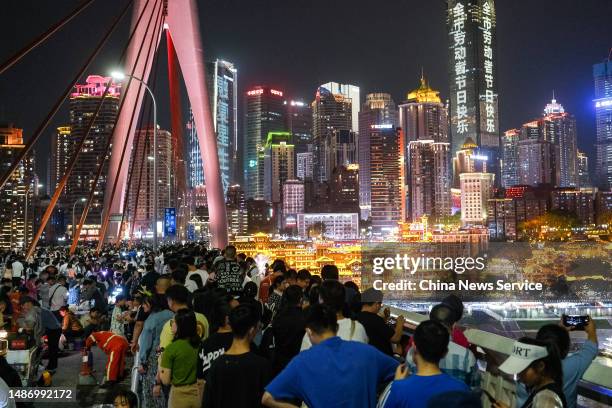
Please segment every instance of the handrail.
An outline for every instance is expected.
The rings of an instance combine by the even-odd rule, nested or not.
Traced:
[[[138,391],[138,387],[140,382],[138,370],[140,358],[139,357],[139,351],[137,351],[134,356],[134,362],[133,366],[131,370],[131,379],[130,388],[133,393],[137,396],[138,406],[140,408],[140,399]]]

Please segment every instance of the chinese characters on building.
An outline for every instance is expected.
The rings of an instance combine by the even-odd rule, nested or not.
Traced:
[[[493,78],[493,58],[492,35],[491,30],[492,26],[492,22],[491,18],[492,10],[491,4],[487,1],[483,3],[482,12],[482,29],[483,41],[484,67],[485,97],[486,127],[486,132],[495,132],[495,108],[494,101]]]
[[[462,134],[468,133],[467,106],[466,73],[466,41],[465,24],[466,16],[465,9],[462,3],[457,3],[453,11],[453,32],[455,69],[455,82],[457,87],[456,94],[456,101],[457,133]]]

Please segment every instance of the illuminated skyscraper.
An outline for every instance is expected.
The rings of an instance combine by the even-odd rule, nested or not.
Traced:
[[[563,106],[556,101],[553,96],[551,103],[547,104],[545,108],[541,126],[543,126],[541,139],[551,142],[559,147],[559,173],[558,186],[563,187],[576,187],[578,182],[577,161],[577,141],[576,122],[575,117],[564,110]]]
[[[340,166],[346,166],[358,163],[357,162],[357,136],[355,132],[348,130],[333,130],[326,140],[325,147],[325,151],[326,157],[325,161],[326,167],[326,173],[330,180],[335,169]]]
[[[410,167],[408,173],[409,209],[411,221],[417,221],[424,215],[431,217],[438,218],[451,215],[451,199],[450,188],[451,176],[449,154],[450,156],[450,143],[441,143],[430,140],[418,140],[409,142],[408,149]]]
[[[205,181],[204,178],[203,166],[195,124],[192,111],[190,109],[189,120],[186,124],[189,150],[188,155],[189,159],[188,166],[188,185],[190,189],[194,189],[198,187],[204,186]]]
[[[313,176],[313,151],[308,151],[306,152],[296,154],[297,167],[296,172],[296,177],[300,180],[312,180]]]
[[[490,172],[498,173],[497,162],[499,158],[500,139],[499,134],[497,77],[496,18],[494,0],[448,0],[447,24],[449,36],[449,77],[451,97],[450,107],[451,141],[453,156],[468,137],[475,141],[480,151],[489,157]]]
[[[359,154],[358,158],[360,177],[359,196],[361,218],[365,220],[369,219],[371,208],[371,185],[370,162],[370,143],[371,133],[383,128],[396,128],[398,122],[396,105],[390,94],[384,93],[373,93],[366,95],[366,100],[359,114]]]
[[[259,200],[264,199],[264,177],[263,158],[265,145],[270,132],[281,132],[286,130],[285,109],[282,91],[266,86],[256,86],[246,92],[246,130],[243,151],[245,190],[247,199],[252,198]]]
[[[233,64],[223,60],[218,59],[213,62],[207,63],[207,69],[209,94],[214,126],[217,137],[217,146],[222,185],[225,193],[231,183],[237,182],[239,177],[238,152],[239,145],[238,140],[238,91],[237,70]]]
[[[0,249],[11,250],[24,249],[32,238],[34,214],[34,196],[37,191],[37,181],[34,172],[34,165],[33,154],[28,154],[9,178],[6,183],[0,191]],[[2,174],[6,173],[20,152],[25,146],[23,142],[23,130],[8,123],[1,123],[0,128],[0,163]]]
[[[134,137],[134,149],[133,160],[130,164],[129,189],[129,199],[128,203],[130,222],[134,222],[134,235],[138,237],[152,237],[153,231],[152,223],[154,211],[154,186],[155,180],[153,179],[154,169],[153,129],[151,128],[137,130]],[[157,134],[158,151],[157,155],[158,211],[158,220],[163,220],[165,207],[175,207],[175,197],[171,196],[174,175],[171,170],[172,146],[172,138],[171,133],[165,130],[158,129]]]
[[[111,83],[100,111],[93,125],[66,186],[66,193],[62,197],[62,207],[72,210],[74,203],[89,196],[90,189],[98,168],[97,164],[105,149],[108,138],[112,136],[114,124],[118,113],[120,94],[120,85]],[[70,98],[69,104],[70,126],[70,140],[68,151],[68,157],[72,157],[78,144],[85,135],[91,119],[100,101],[111,78],[94,75],[89,75],[85,84],[77,84]],[[88,213],[86,224],[91,225],[100,225],[100,217],[108,170],[108,160],[106,160],[98,183],[96,187],[96,195]]]
[[[288,180],[283,184],[282,191],[283,198],[282,201],[282,208],[283,228],[295,231],[297,228],[297,216],[304,213],[305,196],[304,193],[304,185],[303,181],[297,180]]]
[[[332,173],[329,190],[330,206],[331,212],[352,213],[359,213],[359,165],[354,164],[336,166]]]
[[[518,159],[519,165],[518,170],[519,184],[535,186],[539,184],[549,184],[557,187],[559,178],[559,147],[550,141],[534,139],[525,139],[518,142]]]
[[[444,143],[449,141],[448,136],[448,114],[446,106],[443,104],[438,91],[433,90],[428,84],[423,75],[420,80],[420,84],[419,88],[409,92],[405,102],[399,105],[399,126],[404,130],[406,143],[418,140],[431,140]]]
[[[584,152],[578,151],[577,154],[578,183],[578,187],[590,187],[591,185],[590,181],[589,164],[588,156]]]
[[[612,60],[609,55],[607,61],[593,65],[593,72],[595,88],[595,98],[596,130],[596,171],[597,185],[609,189],[612,185]]]
[[[310,105],[301,101],[290,100],[284,102],[286,107],[286,122],[287,120],[286,130],[291,133],[297,154],[310,151],[308,147],[312,142],[312,109]]]
[[[502,187],[510,187],[519,184],[518,169],[519,165],[518,156],[518,145],[520,137],[520,129],[510,129],[503,134],[502,141],[502,156],[501,175],[502,179],[501,183]]]
[[[330,175],[326,173],[329,168],[327,161],[329,154],[325,151],[334,130],[351,130],[352,124],[352,103],[350,98],[338,93],[333,93],[327,88],[322,86],[318,88],[315,99],[312,103],[313,127],[313,175],[315,183],[320,183],[328,181]]]
[[[48,190],[52,195],[56,188],[56,187],[63,176],[67,168],[69,157],[71,143],[72,145],[70,126],[60,126],[52,137],[51,146],[50,173]]]
[[[288,132],[269,132],[267,140],[264,149],[264,160],[259,165],[264,167],[264,199],[268,202],[272,203],[275,216],[279,215],[281,211],[282,187],[287,180],[295,179],[294,152],[294,146],[291,141],[291,134]],[[276,218],[279,223],[281,218]]]
[[[371,210],[370,217],[372,225],[372,232],[374,236],[385,237],[397,233],[399,223],[402,219],[403,203],[403,169],[400,161],[401,151],[401,130],[394,128],[376,128],[377,125],[372,125],[373,127],[370,133],[370,165],[371,187]]]
[[[347,84],[341,84],[334,82],[329,82],[320,86],[329,90],[333,94],[337,95],[341,95],[345,98],[351,102],[351,125],[350,129],[357,133],[359,124],[358,119],[359,114],[360,110],[360,89],[358,86]]]
[[[459,175],[460,179],[461,199],[461,219],[462,225],[485,225],[488,217],[488,200],[492,197],[494,178],[494,174],[488,173],[463,173]]]
[[[460,188],[460,181],[459,176],[463,173],[487,172],[489,167],[489,157],[480,153],[476,144],[471,138],[467,138],[459,150],[455,154],[452,160],[453,178],[453,184],[455,188]]]
[[[229,186],[226,195],[226,209],[228,220],[228,228],[230,236],[234,236],[243,235],[247,233],[247,226],[248,222],[246,201],[244,192],[240,185],[237,184]]]

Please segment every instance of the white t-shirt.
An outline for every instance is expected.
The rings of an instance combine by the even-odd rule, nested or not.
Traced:
[[[59,310],[62,306],[66,305],[66,303],[68,296],[68,289],[64,286],[57,283],[49,288],[49,296],[53,298],[50,299],[50,305],[43,304],[43,308],[49,306],[49,310],[54,311]]]
[[[198,289],[196,282],[190,279],[190,277],[194,275],[198,275],[200,276],[202,280],[202,284],[205,285],[208,279],[209,274],[205,271],[198,269],[196,269],[196,270],[188,272],[185,283],[185,287],[191,292],[193,292]]]
[[[355,341],[367,344],[369,340],[366,333],[365,329],[361,323],[357,321],[353,321],[348,318],[344,318],[337,321],[338,325],[338,329],[337,336],[344,340],[348,340]],[[303,338],[300,350],[301,351],[308,349],[313,346],[307,333],[306,333]],[[354,322],[354,327],[353,325],[351,322]]]
[[[24,268],[23,264],[19,261],[14,261],[12,264],[12,276],[15,278],[21,278],[23,273]]]

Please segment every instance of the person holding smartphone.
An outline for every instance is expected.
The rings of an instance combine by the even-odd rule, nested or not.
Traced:
[[[587,338],[578,351],[569,355],[571,342],[569,333],[576,330],[575,326],[565,326],[562,319],[558,325],[554,324],[550,324],[540,327],[535,339],[550,342],[555,344],[559,350],[562,361],[563,377],[563,389],[566,399],[568,408],[576,408],[577,404],[577,391],[578,383],[598,353],[598,342],[595,323],[593,319],[589,317],[584,328]],[[520,383],[517,387],[517,407],[520,407],[528,397],[528,392],[524,385]]]

